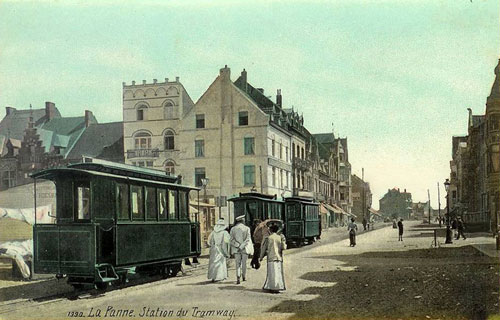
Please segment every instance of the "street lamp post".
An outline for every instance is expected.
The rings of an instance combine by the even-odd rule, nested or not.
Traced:
[[[447,194],[446,197],[447,210],[446,217],[447,222],[446,231],[446,239],[445,243],[448,244],[452,244],[452,233],[450,225],[450,221],[449,202],[449,188],[450,184],[449,179],[446,179],[444,183],[445,189]]]

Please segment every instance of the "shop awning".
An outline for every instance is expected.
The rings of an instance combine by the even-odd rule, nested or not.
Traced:
[[[381,214],[376,210],[372,208],[367,209],[370,210],[368,211],[375,215],[381,217]]]
[[[337,206],[334,204],[330,205],[328,204],[324,204],[325,206],[328,210],[338,214],[341,214],[342,213],[342,209]]]

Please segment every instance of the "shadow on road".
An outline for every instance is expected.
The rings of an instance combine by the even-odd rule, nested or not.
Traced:
[[[445,319],[486,319],[488,314],[498,314],[499,272],[499,262],[483,254],[471,246],[459,248],[425,249],[389,252],[371,252],[348,256],[330,256],[324,257],[344,262],[346,266],[358,266],[356,270],[348,271],[337,270],[307,273],[300,278],[316,282],[336,282],[336,286],[318,287],[312,286],[303,290],[298,294],[310,294],[319,296],[311,301],[287,300],[271,308],[268,312],[296,313],[292,319],[313,318],[344,319],[361,318],[418,319],[427,317]]]

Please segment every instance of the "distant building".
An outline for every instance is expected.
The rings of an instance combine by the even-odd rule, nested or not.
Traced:
[[[17,110],[7,106],[6,116],[0,123],[0,139],[5,142],[1,144],[2,148],[0,160],[0,172],[1,176],[0,191],[6,189],[32,182],[29,173],[38,170],[80,161],[84,155],[103,158],[101,159],[123,162],[122,134],[121,123],[113,124],[98,124],[91,111],[86,110],[84,116],[76,117],[62,117],[53,102],[46,102],[45,109]]]
[[[394,188],[389,190],[379,201],[379,212],[384,215],[384,217],[392,219],[396,219],[400,218],[407,219],[411,218],[412,208],[412,198],[411,193],[406,192],[406,188],[403,193],[398,189]]]
[[[372,205],[372,195],[369,183],[364,181],[356,175],[352,175],[352,196],[353,202],[352,213],[354,214],[361,220],[365,217],[368,221],[371,214],[369,210]]]

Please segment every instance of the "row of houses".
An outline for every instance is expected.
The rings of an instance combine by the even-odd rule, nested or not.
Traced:
[[[452,137],[452,159],[450,163],[450,172],[448,197],[450,217],[454,218],[459,216],[474,229],[490,231],[497,233],[499,224],[500,204],[499,190],[500,186],[500,68],[500,61],[495,70],[495,79],[490,94],[487,98],[485,113],[480,115],[474,115],[471,109],[468,109],[467,135],[457,136]]]
[[[264,89],[252,85],[248,80],[247,71],[243,70],[234,82],[231,78],[231,70],[226,65],[195,104],[179,79],[147,82],[123,84],[123,122],[99,124],[91,111],[86,110],[82,117],[64,117],[52,102],[47,102],[45,108],[20,110],[7,106],[5,118],[0,122],[0,191],[31,182],[27,174],[35,170],[80,161],[85,156],[161,170],[170,175],[178,176],[184,184],[194,185],[202,188],[200,221],[204,230],[209,231],[218,217],[231,218],[232,213],[227,199],[241,192],[256,191],[281,197],[298,196],[312,197],[320,202],[324,228],[343,225],[349,217],[358,216],[359,220],[370,215],[371,195],[369,184],[352,174],[349,160],[347,138],[336,137],[332,132],[313,134],[304,126],[304,117],[291,107],[286,107],[279,88],[274,99],[264,93]]]

